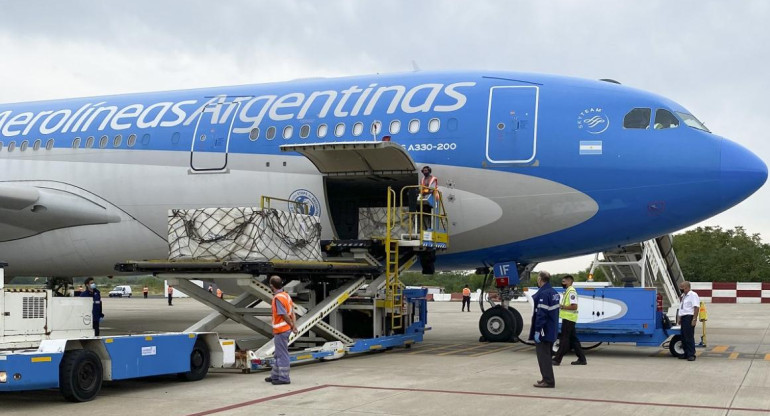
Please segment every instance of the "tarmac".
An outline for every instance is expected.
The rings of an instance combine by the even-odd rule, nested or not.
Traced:
[[[770,304],[710,304],[707,326],[707,347],[698,348],[698,359],[693,362],[672,358],[667,349],[619,344],[603,345],[587,352],[588,366],[569,366],[574,356],[566,356],[561,367],[555,367],[556,389],[537,389],[531,385],[540,378],[533,346],[517,343],[479,343],[479,306],[474,303],[472,312],[460,312],[460,303],[429,303],[429,326],[424,342],[409,348],[348,357],[330,362],[302,364],[291,368],[291,385],[275,386],[263,381],[265,373],[244,374],[237,370],[212,369],[204,380],[184,383],[171,376],[105,383],[99,396],[93,402],[73,404],[64,401],[57,390],[0,394],[0,414],[111,415],[335,415],[356,416],[389,415],[542,414],[579,415],[770,415]],[[103,335],[182,330],[210,312],[192,299],[174,299],[174,306],[168,307],[164,298],[105,299]],[[253,337],[245,328],[229,322],[219,327],[220,336],[240,338]],[[525,317],[525,335],[531,310],[527,304],[515,304]],[[697,340],[703,327],[696,327]]]

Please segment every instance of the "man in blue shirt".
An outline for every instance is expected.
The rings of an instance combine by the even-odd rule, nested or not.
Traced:
[[[560,301],[559,295],[552,287],[550,283],[550,273],[542,271],[538,273],[537,283],[539,290],[533,296],[534,309],[530,329],[529,340],[533,340],[536,344],[537,357],[542,379],[535,383],[533,387],[544,388],[555,388],[555,381],[551,356],[553,344],[557,338]]]
[[[101,294],[97,288],[93,278],[88,277],[85,281],[85,290],[80,295],[80,297],[89,297],[93,298],[92,315],[92,319],[95,336],[99,336],[100,332],[99,325],[100,321],[104,316],[102,312]]]

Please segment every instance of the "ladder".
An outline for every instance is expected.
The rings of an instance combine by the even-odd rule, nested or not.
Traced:
[[[391,330],[394,330],[403,328],[403,285],[400,281],[399,276],[399,241],[392,238],[392,230],[395,225],[397,211],[401,208],[396,206],[396,193],[392,188],[388,188],[386,226],[386,242],[385,246],[386,250],[386,307],[391,309]]]

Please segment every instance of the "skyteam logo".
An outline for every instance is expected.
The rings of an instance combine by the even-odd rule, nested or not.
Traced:
[[[304,213],[315,216],[321,216],[321,204],[317,197],[310,191],[304,189],[300,189],[295,191],[290,195],[289,200],[302,204],[307,208],[307,212],[303,212],[303,210],[298,207],[298,204],[290,202],[288,204],[289,211],[293,213]]]
[[[607,130],[610,124],[609,119],[603,112],[602,108],[590,108],[584,110],[578,115],[577,124],[578,129],[586,131],[591,134],[600,134]]]

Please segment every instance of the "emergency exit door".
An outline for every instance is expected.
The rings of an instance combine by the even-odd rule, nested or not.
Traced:
[[[210,103],[200,114],[193,134],[190,163],[192,171],[220,171],[225,169],[227,165],[230,137],[234,120],[241,102]]]
[[[524,164],[532,162],[535,158],[537,147],[538,108],[539,92],[538,86],[497,86],[490,89],[486,144],[486,157],[489,162],[511,164]]]

